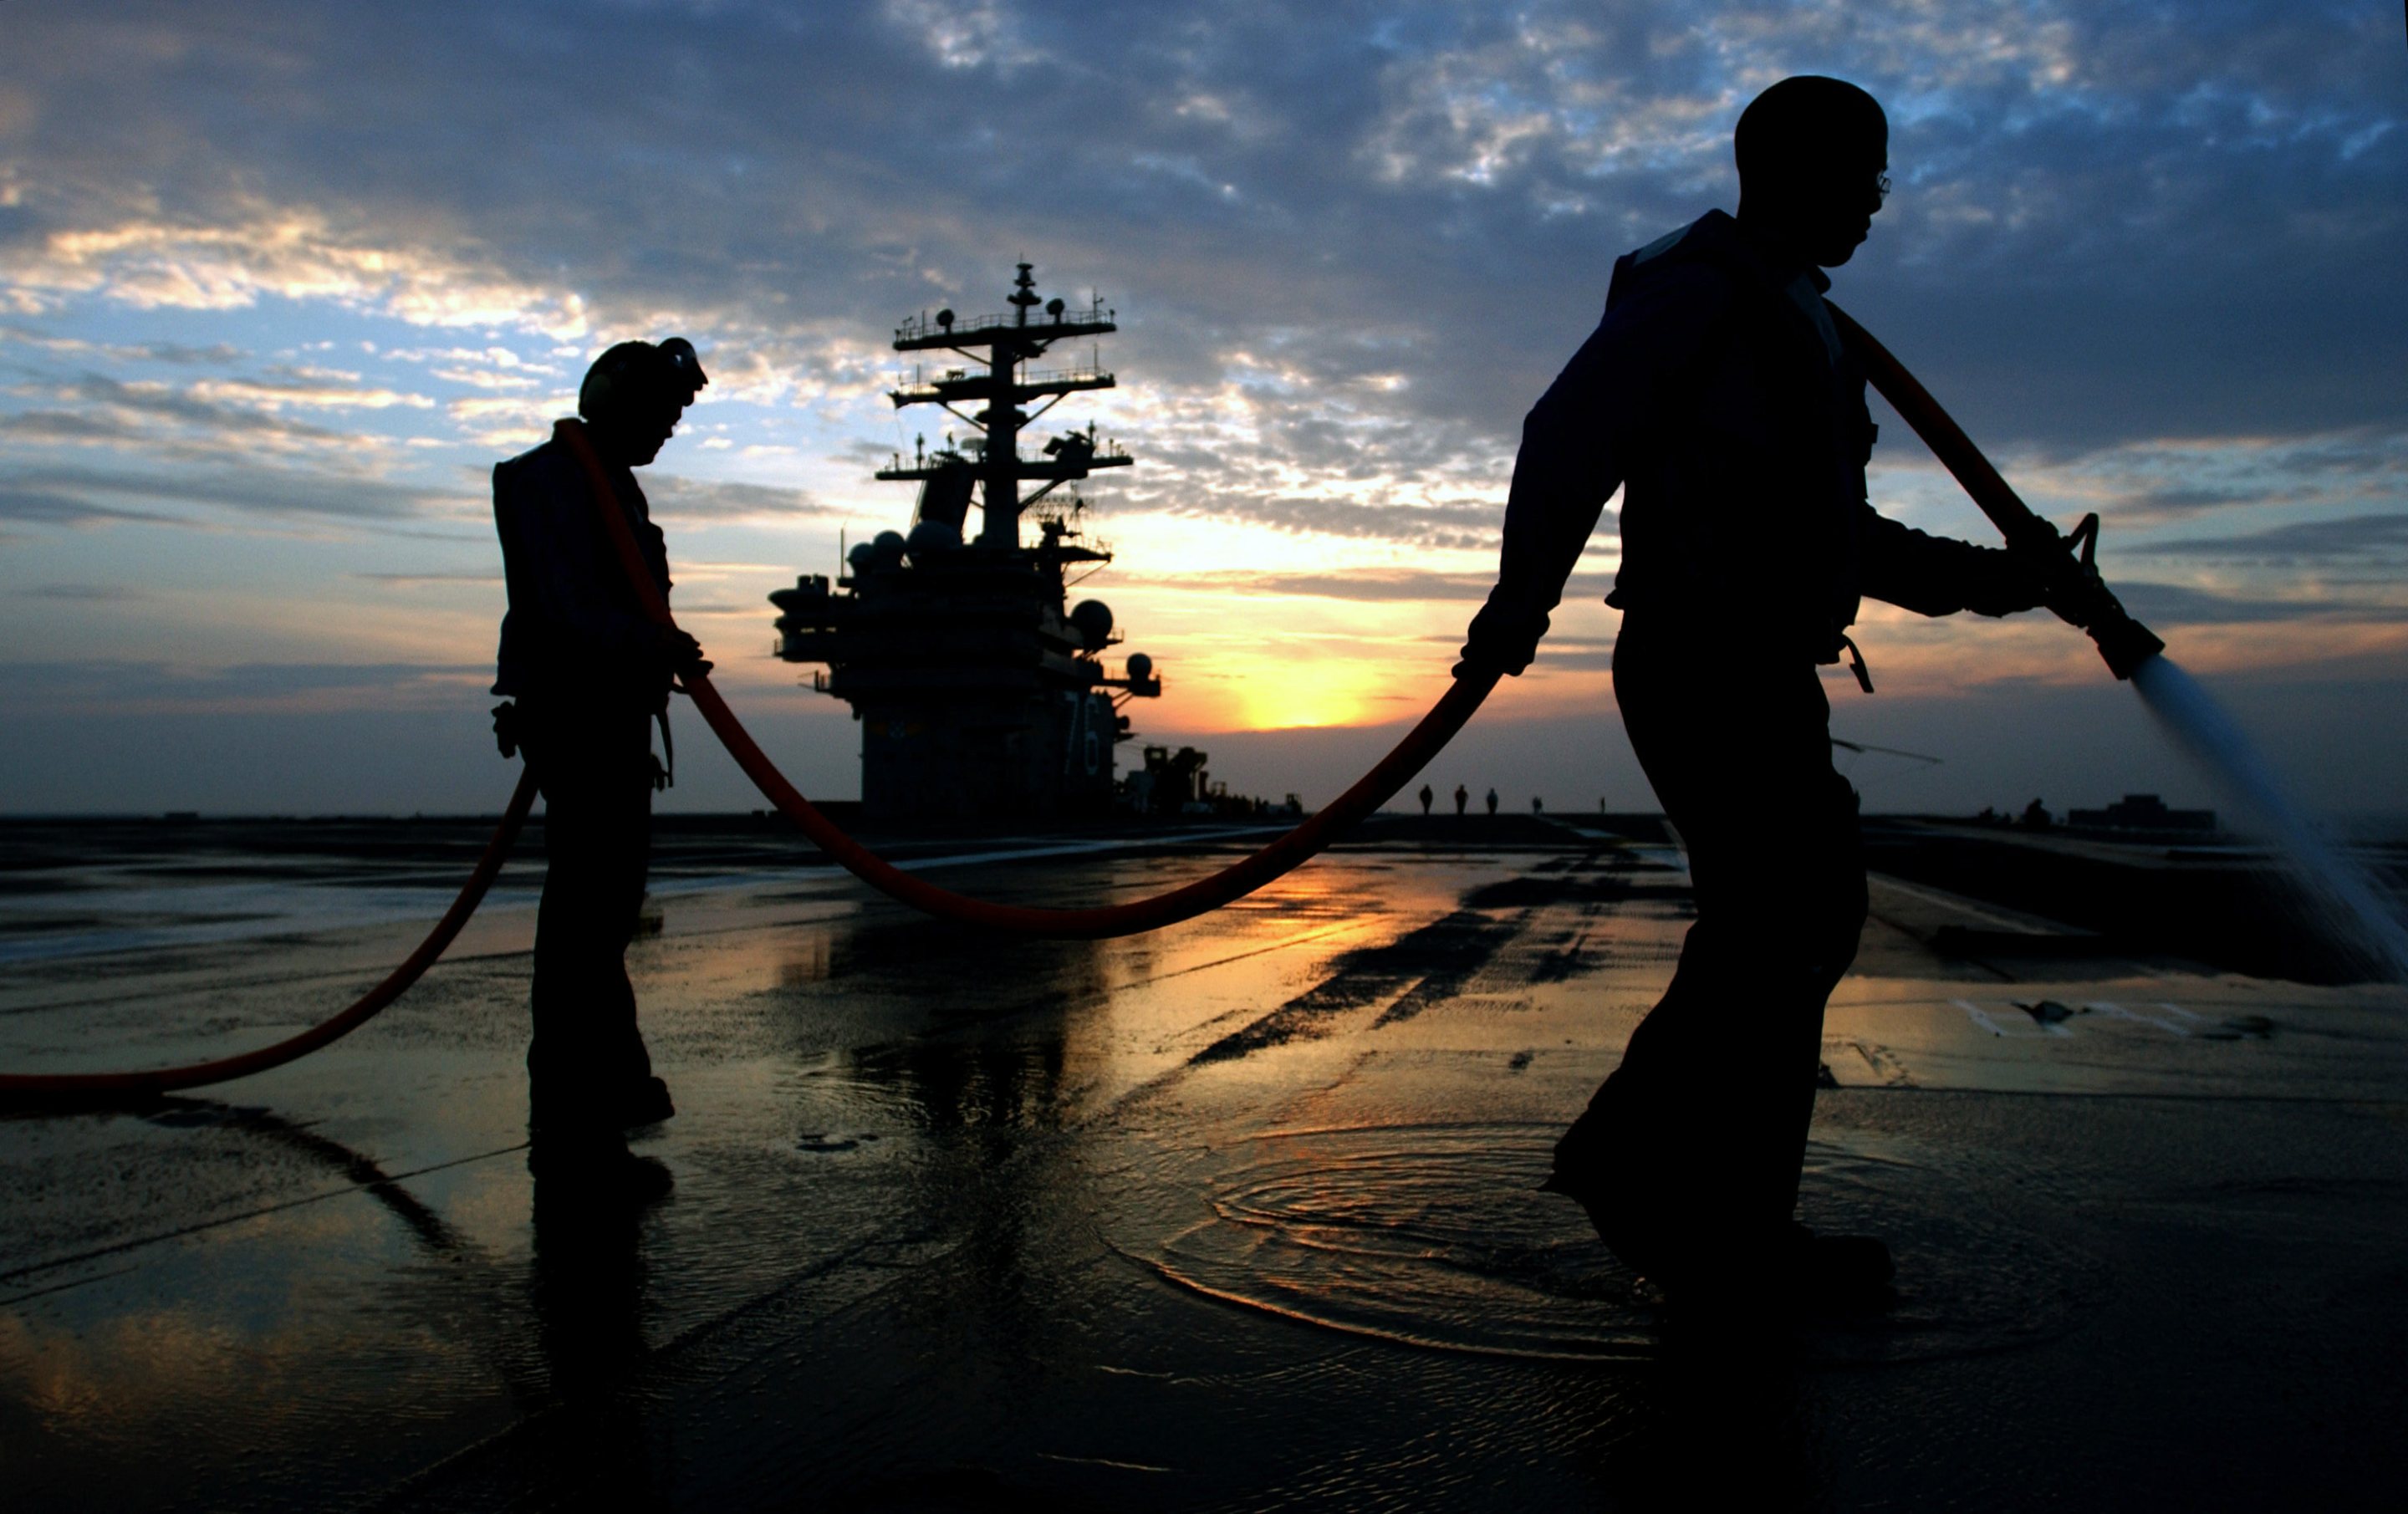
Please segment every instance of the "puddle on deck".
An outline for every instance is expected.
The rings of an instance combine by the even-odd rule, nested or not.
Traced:
[[[1150,1247],[1129,1247],[1170,1282],[1212,1299],[1345,1334],[1431,1350],[1533,1360],[1624,1362],[1655,1357],[1665,1325],[1660,1296],[1607,1255],[1572,1202],[1533,1192],[1548,1171],[1554,1126],[1465,1124],[1287,1131],[1246,1142],[1234,1165],[1178,1177],[1203,1186],[1208,1216]],[[1814,1321],[1797,1327],[1795,1359],[1809,1364],[1864,1364],[1940,1359],[2003,1350],[2054,1338],[2105,1290],[2101,1265],[1997,1207],[1994,1193],[1976,1200],[1928,1153],[1885,1141],[1882,1150],[1816,1141],[1810,1148],[1800,1206],[1828,1232],[1914,1237],[1914,1252],[1901,1257],[1898,1302],[1878,1315]]]

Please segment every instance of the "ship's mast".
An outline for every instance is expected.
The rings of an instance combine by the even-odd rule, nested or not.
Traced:
[[[948,370],[932,381],[920,374],[889,393],[895,407],[935,403],[982,434],[969,455],[982,488],[982,547],[1017,548],[1021,511],[1061,483],[1084,478],[1095,468],[1126,466],[1132,460],[1115,446],[1098,447],[1092,433],[1069,432],[1049,443],[1042,457],[1025,458],[1017,453],[1019,432],[1068,393],[1115,387],[1114,376],[1094,364],[1032,372],[1027,365],[1059,340],[1112,333],[1117,326],[1098,295],[1084,311],[1071,311],[1060,298],[1039,302],[1029,263],[1021,262],[1008,312],[959,321],[949,307],[897,327],[894,346],[897,351],[952,350],[983,366],[983,371]],[[930,480],[963,459],[939,453],[877,472],[881,480]],[[1024,480],[1042,480],[1044,486],[1025,498],[1020,492]],[[1022,407],[1039,398],[1045,402],[1032,412]],[[1044,319],[1030,319],[1041,302]]]
[[[1021,433],[1068,393],[1116,386],[1097,364],[1039,371],[1032,364],[1058,343],[1117,329],[1099,297],[1080,311],[1037,294],[1030,264],[1021,263],[1006,312],[960,321],[950,308],[904,322],[894,334],[898,351],[959,354],[965,367],[913,371],[889,393],[896,407],[938,404],[976,436],[897,454],[878,478],[921,484],[912,526],[853,545],[836,581],[811,574],[773,593],[782,660],[827,664],[811,686],[851,704],[861,724],[863,812],[877,821],[1102,815],[1119,802],[1155,807],[1151,780],[1125,793],[1116,787],[1114,747],[1135,736],[1122,705],[1162,695],[1163,680],[1149,656],[1126,653],[1116,675],[1102,660],[1122,640],[1109,607],[1096,599],[1066,606],[1066,568],[1111,561],[1104,545],[1080,540],[1077,507],[1042,509],[1032,543],[1018,540],[1021,517],[1053,490],[1131,460],[1113,444],[1099,445],[1094,428],[1054,435],[1033,458],[1019,455]],[[983,522],[975,541],[964,541],[968,511],[982,491]]]

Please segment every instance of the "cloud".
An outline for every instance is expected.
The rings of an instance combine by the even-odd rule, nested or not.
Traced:
[[[589,326],[579,296],[516,280],[443,251],[379,237],[370,223],[345,223],[315,207],[265,200],[237,190],[203,219],[166,219],[128,204],[100,223],[0,246],[0,268],[8,278],[7,298],[22,314],[58,310],[71,296],[97,292],[132,309],[220,310],[254,307],[265,300],[320,300],[430,326],[502,326],[556,336],[582,336]]]
[[[808,491],[730,480],[698,479],[668,474],[653,474],[644,480],[644,490],[655,514],[663,519],[689,521],[749,520],[772,521],[836,516],[841,512],[820,503]]]
[[[459,367],[434,369],[436,378],[477,388],[500,391],[522,392],[540,387],[538,379],[512,372],[495,372],[480,369]]]
[[[2151,555],[2199,558],[2272,565],[2373,561],[2408,564],[2408,512],[2383,512],[2332,520],[2291,522],[2224,537],[2197,537],[2153,543],[2147,550]]]
[[[1365,571],[1350,573],[1269,575],[1254,582],[1240,585],[1251,591],[1270,594],[1291,594],[1354,601],[1455,602],[1485,594],[1494,576],[1409,571],[1396,572]]]
[[[232,344],[222,342],[200,345],[174,342],[112,343],[52,336],[30,327],[0,321],[0,338],[63,354],[87,354],[121,362],[221,366],[239,361],[248,355]]]
[[[16,591],[20,597],[73,602],[124,602],[150,597],[145,592],[122,584],[46,583]]]
[[[348,477],[261,464],[157,474],[125,468],[66,465],[0,470],[0,514],[31,521],[134,520],[199,523],[192,507],[203,507],[246,516],[290,519],[313,517],[350,521],[391,521],[440,511],[460,502],[454,494],[366,477]],[[117,501],[139,501],[158,508],[132,508]]]
[[[2258,433],[2141,438],[2095,449],[1994,450],[1994,459],[2029,504],[2045,514],[2069,520],[2077,512],[2098,510],[2106,525],[2109,550],[2117,554],[2151,554],[2162,533],[2180,526],[2192,535],[2281,512],[2288,515],[2358,513],[2408,497],[2408,433],[2394,425],[2274,436]],[[1873,471],[1874,497],[1884,507],[1944,530],[1967,519],[1968,505],[1955,482],[1925,457],[1910,436],[1879,448]],[[1885,427],[1885,439],[1904,427]]]
[[[1270,526],[1283,531],[1453,549],[1493,547],[1500,539],[1501,504],[1445,506],[1380,503],[1354,499],[1297,497],[1253,499],[1222,495],[1174,508],[1174,512]]]
[[[104,505],[76,493],[49,489],[25,487],[7,478],[0,478],[0,519],[33,523],[74,526],[104,521],[169,522],[176,517],[155,511],[135,510]]]
[[[285,442],[299,440],[341,444],[352,439],[340,433],[276,416],[258,401],[274,393],[265,387],[231,380],[203,381],[179,388],[162,382],[147,380],[127,381],[98,374],[86,374],[59,393],[59,398],[82,403],[89,407],[79,415],[88,420],[95,410],[101,415],[134,416],[170,421],[211,435],[242,434],[253,444],[264,438]],[[252,406],[226,402],[236,397],[253,400]]]
[[[423,699],[456,705],[461,685],[490,683],[491,665],[411,663],[256,663],[210,667],[131,660],[0,663],[0,676],[22,708],[36,713],[238,713],[275,709],[334,709],[386,707]]]
[[[504,576],[497,572],[456,571],[424,571],[413,572],[377,571],[350,573],[351,578],[402,587],[411,587],[456,583],[498,584],[504,582]]]
[[[137,439],[145,434],[140,426],[126,420],[103,413],[48,410],[36,410],[0,415],[0,435],[23,444],[83,445],[88,444],[111,444]]]
[[[2400,593],[2339,596],[2319,593],[2275,598],[2220,593],[2180,584],[2120,580],[2113,586],[2120,602],[2138,619],[2153,627],[2285,622],[2311,621],[2395,622],[2408,612]]]
[[[421,409],[433,408],[434,401],[427,396],[381,387],[359,388],[357,374],[302,370],[288,370],[268,381],[240,378],[202,380],[192,385],[188,392],[197,402],[240,399],[271,412],[289,406],[308,408],[354,409],[383,409],[398,406]]]
[[[1430,603],[1458,606],[1484,598],[1496,580],[1494,572],[1444,572],[1369,569],[1347,572],[1259,574],[1237,572],[1186,573],[1172,576],[1116,573],[1115,585],[1191,592],[1302,596],[1359,603]],[[1567,602],[1599,599],[1611,587],[1610,577],[1576,572],[1568,582],[1563,595]]]
[[[1612,666],[1612,641],[1552,636],[1542,640],[1532,666],[1543,673],[1580,672],[1609,672]]]

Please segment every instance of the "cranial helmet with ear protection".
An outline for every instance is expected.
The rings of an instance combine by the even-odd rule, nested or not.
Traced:
[[[709,382],[693,344],[681,337],[668,337],[656,346],[645,341],[622,342],[607,350],[592,365],[580,385],[578,410],[587,420],[598,422],[645,409],[681,409]]]

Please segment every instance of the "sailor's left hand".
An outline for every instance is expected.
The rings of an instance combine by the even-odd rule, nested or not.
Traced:
[[[493,728],[500,756],[507,759],[516,756],[522,743],[519,708],[513,701],[506,701],[493,707]]]
[[[1549,615],[1501,591],[1494,591],[1471,622],[1453,676],[1459,680],[1477,677],[1519,676],[1535,657],[1537,645],[1549,627]]]
[[[657,639],[660,650],[673,671],[681,678],[707,675],[715,665],[706,659],[699,644],[690,634],[672,626],[658,627]]]
[[[1976,548],[1976,555],[1969,561],[1962,586],[1964,608],[1976,614],[1997,617],[2036,608],[2048,602],[2051,594],[2052,579],[2023,553],[1998,548]]]

